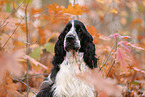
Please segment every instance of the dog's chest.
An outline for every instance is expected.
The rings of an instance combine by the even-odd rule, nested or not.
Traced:
[[[93,88],[85,83],[83,81],[76,77],[76,74],[81,73],[83,71],[87,70],[88,68],[83,59],[83,55],[82,53],[78,53],[74,58],[74,55],[73,57],[71,53],[67,53],[65,59],[60,66],[60,70],[59,71],[57,74],[55,82],[56,82],[53,87],[54,89],[55,87],[54,94],[57,97],[94,97],[93,90]]]

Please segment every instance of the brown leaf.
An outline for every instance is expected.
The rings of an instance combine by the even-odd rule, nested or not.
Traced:
[[[10,36],[6,34],[3,34],[0,36],[0,43],[2,48],[4,46],[4,50],[6,53],[12,53],[14,46],[13,44],[12,38],[11,39],[9,39]],[[8,39],[10,40],[7,42]],[[7,42],[7,43],[6,42]],[[6,44],[5,44],[6,43]],[[5,45],[5,46],[4,45]]]
[[[68,9],[64,9],[63,13],[67,13],[75,15],[82,15],[83,12],[87,12],[87,8],[84,6],[82,7],[78,5],[80,4],[75,4],[73,7],[71,3],[70,3],[67,8]]]

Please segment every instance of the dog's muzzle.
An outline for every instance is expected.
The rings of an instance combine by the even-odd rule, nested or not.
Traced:
[[[64,47],[66,51],[74,50],[77,51],[80,49],[80,46],[78,41],[75,36],[71,35],[67,35],[65,41],[65,47]]]

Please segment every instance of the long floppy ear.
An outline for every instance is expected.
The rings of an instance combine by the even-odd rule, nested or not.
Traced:
[[[84,60],[91,69],[98,67],[97,66],[97,61],[98,59],[94,56],[96,55],[95,52],[95,45],[94,45],[92,36],[91,36],[85,27],[84,27],[83,31],[86,33],[83,35],[83,40],[81,44],[81,51],[85,52],[84,53]]]
[[[60,36],[59,36],[58,40],[55,45],[55,55],[53,59],[52,63],[54,66],[52,70],[51,71],[51,76],[50,77],[52,81],[54,81],[57,73],[59,70],[60,69],[59,66],[63,61],[64,59],[64,55],[65,57],[66,53],[64,49],[64,41],[65,33],[62,33],[65,31],[61,32]]]
[[[98,67],[97,66],[97,58],[95,56],[95,44],[94,46],[93,42],[89,42],[89,44],[88,42],[84,51],[84,60],[91,69]]]
[[[65,50],[64,49],[64,41],[65,33],[61,32],[60,36],[59,36],[58,40],[55,45],[55,55],[52,62],[53,65],[56,66],[62,63],[64,59],[64,57],[66,54]]]

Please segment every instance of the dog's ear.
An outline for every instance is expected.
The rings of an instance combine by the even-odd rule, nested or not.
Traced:
[[[95,45],[94,45],[92,36],[90,35],[86,28],[84,28],[85,34],[83,36],[83,40],[81,44],[81,49],[84,53],[84,60],[91,69],[92,67],[92,69],[97,67],[97,60],[98,60],[95,56]]]
[[[55,45],[55,55],[52,62],[53,65],[56,66],[62,63],[64,59],[64,57],[66,54],[66,53],[64,49],[64,39],[65,35],[63,34],[66,34],[62,32],[59,36],[58,40]]]
[[[87,43],[87,44],[84,50],[84,60],[91,69],[98,67],[97,66],[97,58],[95,56],[95,45],[91,42]]]

